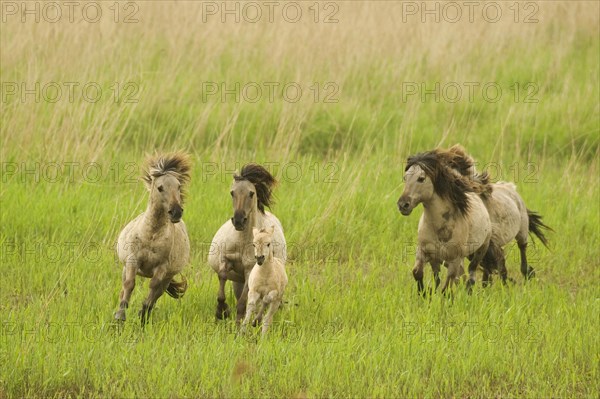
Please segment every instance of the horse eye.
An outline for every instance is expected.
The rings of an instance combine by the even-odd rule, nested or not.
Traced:
[[[234,195],[234,192],[232,191],[231,190],[230,194],[233,198]]]
[[[251,198],[253,197],[255,193],[253,192],[249,192],[250,199]]]
[[[162,186],[158,186],[157,188],[159,192],[163,192],[164,190],[163,186],[161,185]]]
[[[420,177],[416,180],[420,183],[421,183],[425,181],[425,177]]]
[[[270,247],[270,243],[269,244],[268,242],[267,247]]]

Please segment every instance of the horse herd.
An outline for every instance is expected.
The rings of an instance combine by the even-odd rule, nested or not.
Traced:
[[[418,225],[418,242],[415,264],[412,271],[419,293],[424,294],[423,272],[426,262],[432,266],[436,289],[441,282],[439,275],[442,263],[449,269],[442,289],[443,293],[464,275],[463,258],[469,258],[467,288],[470,292],[475,282],[475,274],[479,265],[483,270],[483,284],[488,286],[495,271],[506,284],[507,276],[503,247],[515,238],[520,251],[522,273],[526,279],[534,276],[534,270],[527,263],[526,251],[529,233],[536,235],[545,246],[547,242],[543,229],[551,229],[542,222],[540,215],[527,209],[514,184],[504,182],[490,183],[487,173],[476,173],[474,159],[458,144],[448,149],[436,149],[409,156],[404,175],[405,187],[397,205],[402,215],[408,216],[422,202],[424,210]],[[286,243],[282,226],[277,217],[266,210],[272,204],[272,193],[276,180],[263,166],[252,163],[244,166],[234,178],[230,193],[233,204],[233,217],[222,225],[213,237],[208,262],[218,276],[219,286],[215,317],[219,319],[230,317],[231,311],[226,301],[225,284],[231,280],[236,300],[236,322],[245,330],[248,324],[261,324],[263,312],[268,307],[262,331],[266,333],[280,302],[288,280],[285,271]],[[179,299],[187,289],[187,282],[173,280],[190,261],[190,242],[182,217],[186,186],[190,179],[191,160],[188,154],[177,152],[150,157],[142,177],[149,192],[149,200],[146,210],[126,226],[118,236],[117,256],[123,265],[119,310],[114,314],[117,320],[124,321],[137,275],[150,278],[149,293],[140,312],[142,327],[146,323],[157,300],[164,292]],[[258,315],[254,316],[258,304]]]

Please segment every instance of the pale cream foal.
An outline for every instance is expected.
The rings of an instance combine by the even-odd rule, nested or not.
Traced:
[[[268,304],[268,309],[262,327],[262,333],[264,336],[272,322],[273,316],[281,304],[284,291],[288,281],[284,261],[273,256],[273,248],[272,241],[275,228],[276,227],[272,226],[268,228],[259,229],[253,228],[253,241],[256,263],[249,275],[248,286],[249,290],[248,297],[248,302],[245,318],[243,322],[242,331],[245,331],[246,328],[256,310],[256,307],[260,300],[260,308],[257,316],[254,321],[260,321],[263,313]]]

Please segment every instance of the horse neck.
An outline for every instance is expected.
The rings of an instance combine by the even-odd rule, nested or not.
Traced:
[[[259,269],[262,274],[269,275],[274,272],[275,268],[275,259],[272,252],[271,252],[268,258],[266,258],[264,263],[260,267],[260,269]]]
[[[164,209],[160,204],[156,203],[150,199],[147,209],[145,213],[145,218],[144,229],[147,233],[152,234],[156,233],[166,227],[169,223],[168,216]]]
[[[265,215],[259,211],[257,207],[250,213],[248,217],[248,224],[245,230],[241,232],[243,237],[243,241],[252,242],[253,240],[253,228],[262,229],[264,226]]]
[[[447,200],[442,198],[435,192],[430,199],[426,201],[423,201],[424,215],[428,222],[429,222],[435,226],[441,226],[446,225],[451,218],[454,218],[458,211],[454,205]]]

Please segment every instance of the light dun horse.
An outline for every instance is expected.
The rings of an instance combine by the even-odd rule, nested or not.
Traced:
[[[503,247],[515,238],[520,252],[521,264],[521,272],[526,279],[535,276],[534,269],[528,265],[526,253],[528,242],[528,234],[534,234],[547,248],[548,242],[543,230],[553,230],[542,222],[542,217],[537,213],[528,209],[517,191],[515,184],[508,182],[499,182],[489,185],[489,189],[482,193],[482,199],[488,211],[492,225],[492,236],[489,249],[482,262],[484,273],[483,281],[485,286],[489,283],[492,271],[497,269],[504,283],[506,282],[507,274]],[[487,183],[487,173],[478,174],[475,169],[475,163],[472,157],[468,155],[462,146],[456,144],[447,150],[441,149],[434,150],[444,161],[449,167],[475,182]]]
[[[263,313],[268,305],[268,310],[262,328],[262,334],[265,335],[271,325],[273,317],[282,302],[283,295],[288,281],[284,262],[280,259],[273,256],[272,238],[275,227],[271,226],[270,228],[257,230],[255,227],[253,230],[254,241],[253,241],[256,263],[251,272],[248,279],[248,285],[249,289],[247,310],[243,325],[243,332],[254,315],[257,305],[259,306],[257,317],[253,320],[253,324],[262,319]]]
[[[146,169],[142,177],[149,192],[149,199],[146,211],[129,223],[119,235],[117,246],[118,259],[124,263],[122,277],[123,285],[121,293],[119,310],[114,314],[117,320],[125,321],[126,317],[125,312],[128,307],[131,295],[134,288],[136,275],[150,278],[149,294],[143,304],[140,314],[142,326],[146,323],[157,300],[165,291],[174,298],[181,298],[187,287],[185,280],[181,282],[173,281],[174,276],[182,271],[189,262],[190,243],[184,222],[182,221],[184,193],[183,188],[189,182],[190,158],[181,152],[153,157],[148,160]]]
[[[399,211],[407,217],[418,204],[423,203],[424,212],[420,219],[418,229],[418,244],[413,272],[420,294],[424,291],[423,276],[424,265],[430,262],[434,275],[436,289],[440,282],[439,273],[441,264],[445,262],[449,272],[442,288],[442,293],[464,274],[463,260],[466,256],[472,258],[469,267],[470,281],[474,279],[476,269],[486,253],[491,237],[491,225],[488,213],[479,195],[485,187],[451,171],[434,151],[409,156],[404,176],[405,189],[398,201]]]
[[[232,280],[237,303],[237,310],[236,321],[240,323],[245,314],[248,294],[248,277],[256,262],[255,256],[252,245],[253,241],[253,228],[260,229],[270,226],[274,226],[274,230],[272,242],[274,256],[286,261],[286,243],[281,223],[276,216],[264,209],[272,204],[272,190],[276,182],[275,178],[262,166],[255,164],[247,164],[241,170],[240,174],[235,176],[230,192],[233,204],[233,217],[219,228],[213,239],[208,259],[209,264],[219,277],[219,288],[217,300],[216,318],[221,319],[229,317],[230,313],[225,294],[225,285],[227,280]]]

